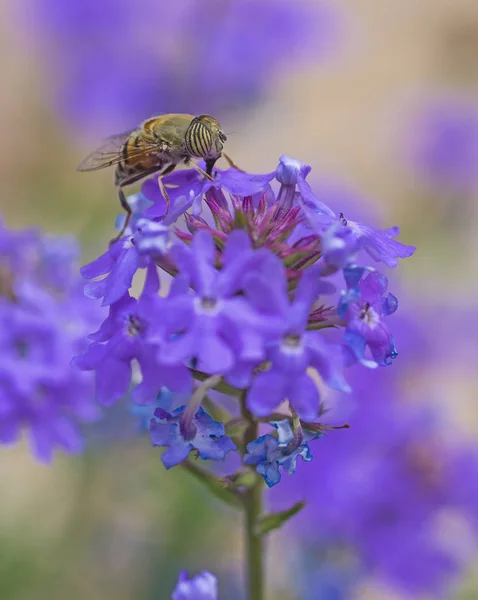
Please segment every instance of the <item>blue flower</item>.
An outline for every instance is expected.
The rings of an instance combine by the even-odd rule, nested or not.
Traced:
[[[256,469],[263,477],[267,485],[271,487],[279,483],[281,476],[279,470],[280,466],[290,475],[295,472],[297,460],[299,456],[308,463],[313,459],[308,446],[309,441],[322,437],[322,433],[303,432],[299,438],[295,437],[289,421],[285,420],[270,423],[277,429],[278,438],[270,434],[266,434],[247,444],[247,453],[244,457],[244,463],[250,465],[257,465]]]
[[[217,580],[214,575],[207,571],[203,571],[190,579],[185,571],[181,572],[175,589],[172,595],[172,600],[217,600]]]
[[[360,267],[351,267],[343,270],[348,289],[342,292],[339,302],[338,315],[347,321],[344,343],[351,352],[354,358],[367,366],[387,365],[397,356],[397,352],[394,341],[381,317],[392,315],[398,309],[398,299],[391,293],[384,296],[388,286],[388,281],[386,277],[373,269],[367,269]],[[366,346],[370,349],[374,361],[367,360],[365,356]]]
[[[149,405],[140,405],[132,403],[129,407],[129,413],[138,419],[138,429],[140,433],[147,431],[149,431],[149,427],[150,421],[153,416],[156,409],[161,408],[166,411],[170,410],[175,395],[166,387],[162,387],[159,392],[154,403]]]
[[[150,436],[153,446],[167,447],[162,456],[162,460],[166,468],[168,469],[178,464],[187,458],[191,450],[196,450],[201,458],[212,460],[223,460],[228,452],[237,448],[229,437],[225,436],[224,424],[213,420],[203,409],[199,408],[195,415],[189,423],[182,422],[181,417],[187,406],[181,406],[170,414],[159,407],[154,413],[159,421],[153,418],[150,422]]]

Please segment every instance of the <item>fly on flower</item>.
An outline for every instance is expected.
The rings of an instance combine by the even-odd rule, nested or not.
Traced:
[[[118,188],[120,202],[127,214],[123,227],[116,239],[122,236],[128,225],[132,212],[122,188],[138,181],[151,174],[159,173],[158,182],[169,209],[170,201],[168,193],[162,181],[162,177],[170,173],[180,164],[189,165],[192,159],[205,159],[206,171],[192,162],[192,166],[212,181],[212,170],[217,160],[222,156],[223,145],[227,138],[216,119],[207,115],[194,116],[185,114],[168,114],[150,118],[142,123],[138,128],[108,138],[105,143],[83,160],[78,167],[78,171],[91,171],[101,169],[115,165],[115,184]],[[224,154],[227,161],[234,166],[231,160]]]

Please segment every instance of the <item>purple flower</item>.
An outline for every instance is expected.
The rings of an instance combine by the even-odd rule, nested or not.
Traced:
[[[153,446],[165,447],[167,448],[161,457],[166,469],[173,467],[187,458],[191,450],[196,450],[199,456],[204,459],[215,460],[223,460],[228,452],[236,449],[235,444],[225,435],[224,424],[215,421],[200,407],[194,417],[188,422],[180,418],[185,412],[186,406],[181,406],[171,413],[167,412],[160,408],[156,409],[155,414],[159,421],[153,418],[150,422],[150,436]]]
[[[139,268],[145,268],[150,264],[152,259],[160,257],[167,253],[170,247],[170,232],[165,224],[144,217],[144,208],[139,201],[140,208],[134,215],[126,235],[111,245],[105,253],[81,269],[82,276],[87,280],[94,279],[85,286],[85,294],[92,299],[103,299],[102,306],[109,306],[122,298],[132,286],[133,278]]]
[[[80,423],[96,420],[100,414],[94,402],[92,379],[70,366],[72,356],[82,350],[86,333],[99,323],[102,311],[84,298],[77,272],[76,256],[78,251],[71,240],[44,236],[35,231],[12,232],[3,227],[0,232],[0,349],[2,359],[0,369],[0,444],[10,444],[17,441],[22,430],[26,431],[35,457],[42,462],[50,462],[57,447],[70,454],[81,451],[84,444]]]
[[[398,227],[393,227],[384,231],[378,230],[370,226],[348,219],[341,211],[338,217],[325,203],[318,199],[305,179],[305,175],[300,175],[297,180],[300,193],[300,201],[308,226],[322,238],[324,245],[324,261],[340,268],[353,263],[358,250],[363,248],[371,258],[378,262],[382,262],[390,267],[395,267],[399,264],[397,259],[410,257],[415,251],[416,247],[405,245],[393,239],[398,236],[400,232]],[[302,172],[309,173],[303,169]]]
[[[229,236],[222,256],[224,265],[220,271],[215,266],[216,254],[211,234],[201,230],[195,235],[190,249],[182,243],[175,246],[171,253],[179,272],[172,288],[172,294],[166,303],[161,317],[170,328],[171,333],[178,333],[163,344],[158,355],[159,361],[166,365],[174,365],[197,358],[199,368],[211,373],[227,373],[241,360],[251,360],[257,363],[263,358],[263,351],[260,334],[257,329],[260,319],[244,297],[238,293],[244,288],[244,276],[269,258],[267,251],[253,251],[247,236],[244,232],[236,231]]]
[[[214,181],[207,180],[195,170],[181,170],[165,177],[162,182],[167,186],[171,204],[168,214],[166,216],[166,201],[158,184],[157,178],[148,179],[143,183],[142,194],[153,204],[145,212],[145,216],[153,218],[163,218],[166,224],[172,224],[184,213],[191,208],[194,215],[201,215],[204,196],[211,190],[221,190],[235,196],[251,196],[264,193],[270,189],[270,182],[274,177],[274,172],[268,174],[258,175],[247,174],[231,168],[225,171],[215,171]]]
[[[384,296],[388,286],[388,281],[385,276],[374,270],[369,270],[359,267],[348,267],[344,272],[348,290],[343,291],[339,301],[338,314],[347,321],[344,341],[356,360],[367,366],[388,365],[397,355],[394,341],[381,318],[392,314],[398,309],[398,299],[391,293]],[[374,361],[365,360],[365,350],[367,346],[370,350]]]
[[[257,465],[256,469],[263,477],[269,488],[280,482],[281,477],[279,467],[283,468],[289,475],[295,473],[297,460],[299,456],[308,463],[313,459],[308,446],[309,441],[321,437],[321,433],[304,432],[300,430],[300,435],[294,434],[288,419],[269,423],[277,429],[277,438],[270,434],[266,434],[247,444],[247,453],[244,457],[244,463],[250,465]]]
[[[239,208],[244,212],[250,234],[272,248],[304,220],[307,226],[300,229],[301,238],[296,233],[290,237],[290,252],[302,250],[306,239],[311,247],[308,254],[321,241],[322,269],[325,276],[353,263],[361,248],[373,259],[390,267],[397,267],[399,258],[406,258],[414,253],[416,247],[405,245],[393,239],[400,234],[397,226],[381,231],[364,224],[346,219],[341,212],[338,218],[330,207],[316,197],[306,179],[312,168],[283,154],[275,172],[259,175],[252,175],[232,169],[222,172],[217,170],[214,182],[204,179],[195,171],[180,171],[165,178],[164,183],[170,187],[171,208],[164,222],[172,223],[191,207],[195,217],[201,214],[204,197],[215,218],[217,227],[224,232],[233,228],[234,219],[231,215],[231,204],[236,213]],[[155,177],[143,183],[142,193],[153,204],[144,214],[151,218],[164,218],[166,204]],[[281,185],[276,199],[270,185],[275,178]],[[235,199],[238,195],[244,198],[242,205]],[[197,220],[196,227],[204,227],[205,223]],[[250,195],[253,199],[253,205],[249,207],[250,201],[246,200]],[[232,196],[232,201],[228,201],[228,195]],[[194,225],[194,219],[188,222]]]
[[[301,419],[312,421],[318,416],[319,404],[319,393],[317,385],[306,371],[312,367],[317,371],[327,385],[335,389],[345,391],[349,389],[341,374],[342,361],[339,348],[327,342],[318,331],[307,331],[310,309],[322,290],[329,291],[327,284],[321,280],[317,269],[313,267],[304,272],[297,288],[294,299],[291,304],[287,292],[286,278],[281,268],[270,274],[271,282],[266,281],[264,277],[254,276],[249,277],[246,293],[251,303],[258,311],[266,309],[272,312],[275,317],[271,324],[271,339],[266,343],[267,359],[270,363],[269,369],[256,375],[253,379],[247,397],[247,405],[252,412],[259,416],[268,416],[283,400],[288,399]]]
[[[183,0],[176,4],[142,0],[133,6],[126,0],[103,0],[100,9],[94,0],[73,0],[66,4],[59,0],[42,0],[32,3],[31,10],[22,11],[24,28],[24,15],[32,14],[32,28],[37,37],[45,42],[44,54],[51,63],[52,72],[60,75],[51,87],[55,101],[72,122],[89,129],[107,131],[135,125],[150,115],[160,112],[217,113],[252,104],[267,87],[271,77],[282,74],[288,66],[296,69],[299,62],[314,58],[330,47],[337,34],[337,15],[331,3],[298,1],[293,5],[253,0],[233,0],[219,6],[215,0]],[[187,40],[187,52],[182,43]]]
[[[143,292],[138,301],[127,294],[110,306],[109,315],[95,334],[89,335],[93,342],[84,354],[75,358],[75,365],[83,370],[94,370],[96,374],[96,387],[97,399],[101,404],[110,405],[125,395],[129,387],[132,374],[131,360],[137,359],[142,375],[142,382],[133,390],[132,397],[134,402],[141,405],[152,404],[163,385],[175,392],[186,393],[192,388],[192,379],[187,368],[181,364],[165,365],[157,361],[156,357],[160,349],[160,344],[166,335],[159,321],[165,301],[157,295],[159,283],[155,265],[148,267],[148,275]]]
[[[141,258],[137,248],[130,237],[119,240],[111,245],[105,253],[81,269],[81,273],[85,279],[96,279],[85,286],[85,293],[89,298],[96,299],[103,298],[103,306],[111,305],[121,299],[131,287],[133,278],[136,272],[141,265]],[[96,278],[106,275],[101,279]]]
[[[214,575],[207,571],[203,571],[197,575],[190,579],[188,579],[187,573],[183,571],[180,574],[177,585],[174,591],[173,590],[172,600],[217,600],[217,580]]]

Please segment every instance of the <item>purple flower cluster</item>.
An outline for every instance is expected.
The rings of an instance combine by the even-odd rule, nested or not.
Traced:
[[[94,0],[24,0],[26,7],[24,14],[31,15],[33,29],[55,74],[60,74],[57,84],[51,87],[62,110],[74,123],[107,130],[133,125],[152,114],[174,112],[217,114],[225,110],[241,108],[254,101],[267,87],[271,77],[281,73],[289,65],[310,59],[315,59],[329,49],[337,35],[337,16],[332,4],[325,0],[313,4],[305,0],[297,0],[293,3],[262,0],[182,0],[178,2],[160,2],[156,0],[102,0],[100,5]]]
[[[159,408],[151,422],[152,444],[168,448],[162,458],[168,468],[185,460],[193,448],[201,457],[220,460],[237,445],[225,433],[224,427],[200,408],[209,390],[225,387],[241,399],[242,414],[267,423],[289,419],[294,426],[273,424],[272,432],[248,445],[248,464],[255,464],[270,486],[279,480],[279,464],[291,474],[295,469],[297,455],[310,461],[308,429],[316,432],[321,403],[320,382],[332,389],[348,393],[350,389],[343,375],[344,367],[358,362],[368,366],[387,365],[397,354],[386,320],[397,309],[397,299],[387,291],[387,279],[372,267],[358,267],[356,261],[360,252],[392,267],[415,250],[394,240],[397,230],[383,232],[338,216],[314,195],[306,179],[311,168],[284,155],[275,171],[255,176],[233,169],[215,172],[213,182],[188,169],[164,178],[172,203],[166,214],[166,203],[155,177],[143,183],[142,197],[130,200],[135,212],[130,229],[100,257],[82,269],[87,280],[86,293],[109,307],[109,315],[96,333],[90,335],[91,345],[74,361],[81,369],[95,371],[97,396],[101,404],[110,405],[126,394],[133,383],[132,398],[137,405],[152,405],[163,388],[191,399],[171,413]],[[147,273],[138,299],[131,295],[132,281],[139,269]],[[291,417],[278,412],[287,400]],[[342,337],[334,340],[330,330],[342,331]]]
[[[285,481],[272,492],[272,507],[279,509],[299,499],[307,501],[307,507],[294,519],[294,528],[287,533],[299,536],[310,567],[309,575],[324,582],[322,570],[317,574],[317,563],[328,573],[335,573],[333,584],[337,598],[351,598],[353,584],[362,578],[375,577],[413,593],[429,592],[437,598],[462,567],[463,553],[457,553],[455,543],[439,534],[442,514],[459,513],[478,534],[478,454],[476,446],[450,434],[449,423],[441,420],[435,408],[406,399],[405,389],[411,398],[419,388],[417,374],[422,374],[430,388],[431,371],[451,362],[450,346],[462,347],[459,315],[446,315],[440,310],[432,321],[429,314],[398,318],[395,337],[403,348],[403,359],[391,369],[377,369],[367,377],[362,369],[354,370],[350,377],[353,390],[346,416],[350,428],[344,436],[325,435],[321,441],[321,459],[303,469],[300,464],[292,482]],[[436,338],[430,351],[429,329],[436,326],[448,332],[441,343]],[[329,418],[336,420],[345,416],[332,410]],[[309,598],[315,598],[320,587],[318,582]],[[456,362],[462,363],[462,352],[456,352]],[[439,344],[446,353],[440,357]],[[414,386],[406,385],[412,378]]]
[[[71,357],[85,348],[85,337],[89,330],[100,322],[102,311],[84,297],[81,281],[77,274],[77,246],[71,239],[44,236],[33,230],[13,232],[1,225],[0,231],[0,444],[11,444],[17,441],[22,431],[27,433],[34,454],[40,461],[49,462],[56,447],[70,453],[77,452],[84,446],[78,423],[95,420],[100,415],[93,394],[93,382],[90,376],[70,366]]]

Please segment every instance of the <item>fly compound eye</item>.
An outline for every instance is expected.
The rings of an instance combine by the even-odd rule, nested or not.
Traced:
[[[195,118],[191,123],[186,132],[185,141],[186,149],[192,156],[202,158],[208,156],[212,145],[212,136],[208,127],[198,118]]]

